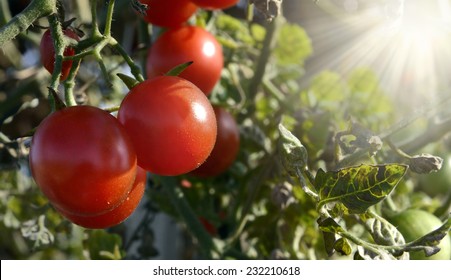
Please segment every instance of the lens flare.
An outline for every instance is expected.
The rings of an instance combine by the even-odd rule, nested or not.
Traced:
[[[328,11],[341,22],[336,27],[323,23],[322,34],[316,36],[328,43],[335,42],[335,47],[332,53],[328,54],[327,61],[324,57],[316,67],[338,69],[339,72],[346,73],[360,66],[371,67],[379,76],[381,80],[381,85],[386,91],[395,95],[396,100],[410,106],[422,105],[426,102],[441,100],[445,91],[449,94],[451,70],[451,16],[451,0],[412,0],[348,1],[319,1],[318,5]],[[315,50],[321,53],[321,46]]]

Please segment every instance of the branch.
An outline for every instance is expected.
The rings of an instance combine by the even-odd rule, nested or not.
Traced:
[[[0,48],[4,47],[4,44],[14,39],[18,35],[26,30],[38,19],[56,12],[56,0],[33,0],[30,5],[25,8],[22,12],[18,14],[13,18],[4,26],[0,30]]]

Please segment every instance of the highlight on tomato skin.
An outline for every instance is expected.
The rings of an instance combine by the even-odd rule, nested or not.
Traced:
[[[240,1],[238,0],[190,0],[201,8],[209,10],[224,9],[229,8],[235,5]]]
[[[188,19],[197,11],[197,7],[192,1],[188,0],[170,0],[172,1],[164,0],[140,0],[141,3],[148,5],[148,9],[146,10],[146,14],[143,18],[146,22],[163,27],[175,28],[185,24]]]
[[[138,166],[136,177],[131,190],[126,199],[114,209],[106,213],[95,216],[84,216],[74,215],[57,208],[56,209],[59,213],[73,223],[74,223],[85,228],[94,229],[103,229],[118,225],[126,220],[137,208],[145,192],[146,180],[146,171]]]
[[[137,153],[138,165],[152,173],[165,176],[173,176],[188,173],[202,164],[210,154],[215,144],[217,132],[216,118],[213,108],[208,99],[202,91],[192,83],[180,77],[168,76],[161,76],[143,82],[132,88],[122,102],[118,112],[118,119],[123,125],[130,136]]]
[[[40,44],[40,51],[41,61],[45,69],[51,74],[52,74],[54,70],[55,58],[55,50],[50,30],[49,29],[44,32]],[[62,81],[66,80],[68,76],[73,63],[73,60],[65,60],[62,64],[62,69],[60,79]],[[63,31],[64,35],[78,41],[80,40],[79,36],[72,30],[69,28],[64,30]],[[64,56],[71,56],[75,55],[75,50],[71,47],[67,47],[64,51]]]
[[[51,114],[39,125],[32,139],[29,158],[29,163],[33,178],[50,203],[66,212],[77,215],[97,215],[108,212],[124,201],[131,189],[136,175],[137,159],[134,147],[125,129],[115,117],[103,110],[90,106],[74,106],[61,109]]]
[[[215,106],[214,109],[217,122],[217,139],[212,152],[205,162],[199,167],[189,174],[200,177],[211,177],[216,176],[224,172],[232,165],[236,158],[239,151],[240,139],[238,126],[233,116],[223,108]]]
[[[222,70],[224,65],[224,60],[222,46],[211,33],[197,26],[184,26],[177,28],[168,30],[159,37],[157,39],[149,49],[146,62],[147,78],[152,78],[163,75],[180,64],[190,61],[194,62],[178,76],[190,81],[202,90],[208,96],[220,79]]]

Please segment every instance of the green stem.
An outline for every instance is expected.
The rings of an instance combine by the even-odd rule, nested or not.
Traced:
[[[283,104],[286,105],[286,99],[283,93],[268,79],[263,79],[262,83],[265,90],[267,90],[278,102]]]
[[[60,22],[59,22],[57,14],[53,14],[48,17],[50,27],[51,35],[52,35],[55,52],[55,60],[50,87],[56,91],[59,84],[61,74],[62,70],[62,67],[64,52],[66,45],[64,38],[64,36]]]
[[[79,60],[89,55],[94,55],[96,51],[96,49],[91,49],[74,55],[72,56],[66,56],[62,59],[65,60],[71,60],[76,61],[74,60]]]
[[[74,93],[73,90],[75,86],[75,77],[78,71],[80,64],[81,61],[82,60],[78,59],[73,61],[72,67],[68,76],[64,84],[65,88],[65,99],[67,106],[73,106],[77,105],[74,97]]]
[[[320,200],[319,199],[319,196],[309,188],[303,174],[310,174],[310,175],[307,176],[311,176],[311,174],[310,172],[301,172],[301,171],[298,167],[296,170],[297,176],[300,182],[301,186],[301,187],[305,193],[311,197],[316,201]],[[308,177],[310,182],[314,187],[314,178],[313,180],[309,177]],[[320,205],[319,203],[318,205]]]
[[[248,93],[249,99],[250,102],[254,102],[255,96],[257,95],[258,89],[263,79],[266,70],[266,66],[269,60],[273,46],[274,46],[276,36],[275,36],[278,24],[278,20],[275,20],[269,23],[267,28],[262,50],[256,67],[253,79],[251,81]]]
[[[384,201],[388,207],[390,211],[397,212],[398,210],[398,209],[391,196],[389,194]]]
[[[90,0],[91,10],[92,21],[91,36],[93,38],[101,36],[101,34],[99,30],[97,19],[97,0]]]
[[[370,251],[378,255],[381,253],[378,247],[382,247],[381,246],[370,243],[355,236],[348,232],[344,231],[337,233],[337,234],[351,241],[355,244],[359,246],[361,246]]]
[[[108,5],[105,27],[104,32],[104,36],[109,37],[111,36],[111,28],[113,17],[114,10],[115,0],[109,0]]]
[[[395,146],[395,145],[390,139],[386,139],[385,141],[388,145],[392,151],[393,151],[400,157],[406,159],[412,159],[412,156],[409,155],[403,151],[399,148]]]
[[[173,206],[174,206],[178,213],[185,222],[188,228],[198,241],[201,251],[206,258],[211,259],[212,257],[212,252],[219,252],[215,245],[211,237],[208,233],[204,228],[198,218],[185,198],[183,193],[181,189],[179,188],[175,178],[173,177],[167,177],[161,176],[157,178],[161,183],[163,188],[166,192]]]
[[[111,38],[109,43],[111,47],[115,49],[124,59],[130,68],[131,72],[134,76],[139,82],[143,82],[144,78],[138,65],[136,65],[132,58],[131,58],[118,42],[113,38]]]
[[[103,110],[110,113],[119,111],[120,107],[121,106],[114,106],[112,107],[106,108]]]
[[[10,21],[12,16],[11,15],[9,6],[8,1],[6,1],[2,0],[1,2],[0,0],[0,26],[3,26],[9,22],[7,21]]]
[[[250,3],[250,1],[248,1],[248,4],[246,8],[246,19],[248,22],[252,22],[254,15],[254,4]]]
[[[11,41],[18,35],[26,30],[38,19],[45,16],[48,16],[56,11],[56,0],[34,0],[20,13],[13,18],[0,29],[0,48],[2,48],[5,43]],[[5,11],[1,12],[5,14]],[[2,8],[3,11],[3,5]]]
[[[98,63],[105,80],[108,84],[111,84],[109,73],[104,62],[101,53],[100,55],[100,51],[97,50],[97,46],[96,48],[96,50],[93,55],[94,55],[94,57]],[[98,45],[98,47],[100,46],[100,49],[104,47],[100,45]]]

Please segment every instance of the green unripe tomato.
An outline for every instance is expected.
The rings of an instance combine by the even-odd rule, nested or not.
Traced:
[[[404,237],[406,242],[410,242],[436,229],[442,225],[442,223],[437,217],[430,213],[425,211],[414,209],[410,209],[389,218],[387,220],[397,227]],[[441,249],[438,253],[429,257],[425,257],[424,251],[420,251],[410,252],[410,259],[415,260],[449,260],[451,257],[451,239],[448,233],[441,241],[439,246]]]
[[[441,170],[428,174],[424,174],[420,175],[419,184],[419,189],[431,196],[434,197],[438,196],[443,197],[451,190],[451,157],[446,157],[448,158],[444,158],[443,164]]]

